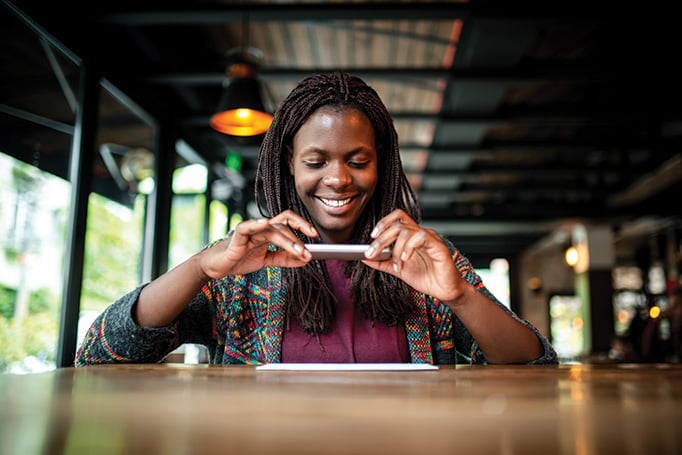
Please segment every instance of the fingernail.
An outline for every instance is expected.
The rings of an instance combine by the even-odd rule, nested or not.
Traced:
[[[371,257],[374,253],[376,250],[377,249],[373,246],[371,246],[366,250],[365,255],[367,257]]]
[[[406,261],[407,260],[407,256],[406,252],[402,252],[401,255],[401,259],[402,261]]]
[[[396,273],[399,272],[399,268],[398,264],[394,262],[393,264],[393,268]]]
[[[378,232],[378,226],[374,228],[371,233],[370,236],[374,238],[377,236]]]
[[[294,244],[293,248],[297,253],[301,253],[303,250],[303,246],[297,243],[298,244]]]

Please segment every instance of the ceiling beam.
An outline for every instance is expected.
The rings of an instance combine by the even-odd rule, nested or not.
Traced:
[[[433,189],[421,187],[418,191],[419,196],[429,195],[449,197],[451,201],[467,203],[478,197],[483,197],[493,201],[499,198],[505,200],[530,198],[534,200],[556,200],[560,199],[585,201],[593,199],[604,199],[612,194],[603,188],[597,189],[587,186],[576,187],[568,184],[561,185],[545,186],[515,184],[502,186],[498,185],[485,185],[481,184],[472,189],[468,187],[451,189]]]
[[[429,176],[450,176],[470,180],[477,180],[482,176],[494,175],[499,176],[510,176],[531,178],[539,180],[555,180],[562,177],[578,177],[583,178],[591,175],[612,176],[627,180],[641,175],[641,169],[636,166],[627,167],[623,166],[566,166],[558,164],[552,166],[506,165],[479,165],[473,168],[455,169],[429,169],[417,172],[425,178]],[[416,173],[413,171],[405,170],[409,173]]]
[[[449,220],[440,220],[432,219],[426,220],[421,224],[425,227],[433,229],[444,235],[449,236],[474,237],[484,236],[488,237],[501,235],[520,236],[537,235],[552,231],[562,224],[561,223],[552,221],[521,221],[517,220],[509,221],[501,221],[497,223],[491,223],[487,221],[463,220],[459,220],[453,218]]]
[[[193,25],[204,24],[221,24],[233,22],[241,22],[247,18],[251,22],[276,21],[318,22],[349,20],[431,20],[506,19],[544,21],[568,21],[578,19],[595,19],[608,17],[609,10],[592,3],[581,6],[579,2],[565,3],[563,8],[555,2],[515,2],[511,4],[495,5],[487,4],[428,2],[371,2],[347,4],[343,3],[227,3],[219,6],[211,5],[181,9],[121,11],[101,12],[95,16],[96,22],[126,26]],[[615,11],[610,11],[612,17]]]
[[[648,149],[652,147],[652,141],[639,140],[634,142],[630,141],[621,143],[610,140],[585,141],[579,140],[566,140],[558,139],[554,141],[497,141],[492,145],[485,146],[467,145],[437,145],[425,146],[421,144],[409,143],[400,144],[400,149],[405,151],[428,150],[434,154],[474,154],[489,155],[498,152],[549,152],[556,151],[576,153],[592,153],[597,150],[605,150],[613,148],[625,152],[625,146],[629,149]]]
[[[678,154],[658,167],[658,168],[651,172],[644,175],[633,181],[629,187],[620,193],[613,195],[610,199],[610,205],[614,207],[618,207],[640,202],[656,194],[673,185],[682,181],[682,154]]]
[[[642,112],[641,119],[633,115],[599,113],[592,111],[587,111],[582,114],[575,113],[569,114],[549,110],[541,114],[539,113],[534,116],[509,114],[501,115],[496,114],[486,115],[457,114],[419,112],[397,112],[390,114],[394,121],[441,121],[451,124],[492,127],[500,127],[516,124],[570,125],[580,125],[584,124],[593,125],[615,124],[620,125],[630,123],[633,127],[649,120]],[[210,115],[195,115],[181,119],[181,124],[188,126],[201,126],[210,124]]]
[[[382,68],[360,67],[330,68],[318,67],[300,68],[274,67],[260,66],[258,72],[260,78],[265,82],[297,81],[313,73],[341,70],[365,79],[375,78],[390,81],[394,80],[402,83],[413,79],[415,84],[423,84],[425,79],[436,79],[452,78],[451,83],[480,82],[492,82],[508,84],[528,84],[540,82],[562,82],[583,83],[605,81],[610,81],[620,73],[612,67],[596,68],[592,66],[576,67],[575,65],[569,68],[537,68],[530,70],[511,70],[502,68],[478,69],[451,69],[439,67],[398,67]],[[147,76],[144,82],[155,85],[220,86],[225,78],[225,72],[170,72]]]

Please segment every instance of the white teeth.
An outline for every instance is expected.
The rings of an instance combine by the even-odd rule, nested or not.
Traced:
[[[326,205],[334,207],[339,207],[349,204],[352,198],[348,198],[343,200],[337,200],[320,198],[321,201]]]

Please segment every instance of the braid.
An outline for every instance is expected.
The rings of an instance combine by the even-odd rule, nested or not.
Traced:
[[[421,222],[421,212],[415,195],[403,171],[398,144],[398,137],[390,115],[377,93],[362,80],[344,73],[316,74],[303,79],[281,103],[260,148],[256,174],[255,199],[262,216],[274,216],[290,208],[312,224],[313,220],[297,195],[294,181],[289,172],[288,162],[292,149],[294,136],[310,115],[322,106],[343,110],[357,110],[365,114],[374,128],[378,161],[377,172],[378,179],[375,194],[358,221],[356,229],[351,239],[351,243],[371,243],[370,233],[379,220],[397,208],[402,209],[417,222]],[[287,286],[288,316],[298,318],[304,331],[315,336],[328,332],[334,325],[336,300],[330,288],[329,278],[323,261],[314,260],[302,268],[283,268],[282,277]],[[402,281],[392,275],[375,270],[358,261],[350,261],[346,268],[346,275],[350,277],[350,291],[353,300],[365,316],[391,326],[404,321],[414,310],[410,295],[410,288]],[[296,235],[307,244],[316,241],[295,230]],[[261,206],[261,195],[266,207]]]

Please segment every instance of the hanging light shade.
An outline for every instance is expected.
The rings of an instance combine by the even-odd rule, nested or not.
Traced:
[[[255,136],[265,133],[271,124],[273,117],[270,112],[271,108],[267,99],[265,91],[257,77],[255,64],[241,52],[239,60],[233,63],[228,67],[227,76],[223,84],[223,93],[217,108],[217,113],[212,116],[210,124],[213,129],[225,134],[235,136]]]

